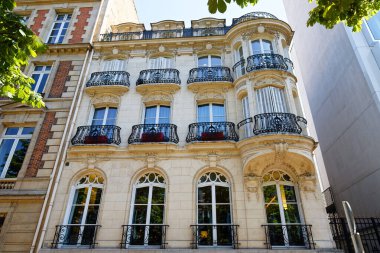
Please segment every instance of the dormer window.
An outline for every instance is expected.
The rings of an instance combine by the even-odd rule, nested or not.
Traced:
[[[255,54],[273,53],[273,49],[272,42],[268,40],[262,39],[258,39],[260,40],[255,40],[251,42],[252,48],[252,53]]]

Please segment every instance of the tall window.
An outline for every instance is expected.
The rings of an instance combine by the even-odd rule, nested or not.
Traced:
[[[157,173],[150,172],[142,176],[137,182],[134,187],[130,220],[130,224],[128,227],[126,239],[126,245],[139,245],[143,246],[160,245],[164,242],[162,240],[164,225],[165,201],[165,193],[166,183],[164,177]]]
[[[241,101],[242,105],[243,120],[244,119],[246,119],[250,117],[249,103],[248,96],[244,96]],[[252,136],[253,132],[252,133],[252,128],[250,124],[245,124],[244,129],[244,131],[245,137],[249,137]]]
[[[33,127],[10,127],[5,129],[1,139],[0,150],[0,178],[16,178],[20,170],[24,160],[25,155],[27,151],[34,129]]]
[[[71,18],[72,15],[70,14],[58,14],[55,19],[55,21],[53,24],[52,30],[47,42],[49,44],[60,44],[62,43],[68,28]]]
[[[102,108],[97,108],[95,109],[92,121],[92,125],[114,125],[116,124],[117,114],[117,108],[111,107],[106,107]]]
[[[36,65],[32,74],[32,77],[36,83],[32,84],[32,90],[39,93],[43,93],[49,76],[51,70],[51,66],[42,65],[38,65],[37,67]]]
[[[65,229],[61,229],[60,234],[60,244],[75,245],[93,245],[95,237],[97,226],[96,227],[100,205],[104,181],[102,177],[95,174],[88,174],[81,178],[72,189],[70,200],[70,204],[64,223]]]
[[[158,105],[159,106],[154,106],[146,107],[144,120],[144,124],[157,124],[170,123],[170,106],[166,106]]]
[[[271,41],[262,39],[258,39],[260,40],[255,40],[251,42],[252,48],[252,53],[255,54],[272,53],[273,53],[273,47]]]
[[[224,105],[222,104],[211,103],[209,104],[198,105],[198,122],[224,122],[225,120],[225,112]]]
[[[126,69],[126,65],[127,65],[125,60],[113,59],[115,60],[107,60],[102,62],[102,71],[125,71]]]
[[[149,68],[152,69],[160,69],[173,68],[174,62],[173,64],[173,59],[168,57],[156,57],[158,58],[153,58],[149,59]]]
[[[284,89],[279,88],[271,86],[266,86],[268,87],[258,89],[256,90],[256,94],[257,108],[259,113],[264,113],[279,112],[284,113],[288,112],[287,105],[284,92]]]
[[[293,183],[289,175],[281,171],[274,170],[267,173],[263,178],[263,188],[265,207],[269,229],[270,242],[272,246],[305,246],[303,231],[302,227],[300,226],[301,222],[301,218],[297,199],[298,197]]]
[[[218,172],[208,172],[201,176],[202,177],[198,180],[197,189],[197,207],[198,243],[199,245],[210,246],[216,246],[231,245],[232,243],[231,228],[232,223],[231,214],[230,185],[226,177]]]
[[[242,46],[238,46],[240,47],[236,50],[235,51],[235,63],[241,62],[240,63],[240,65],[236,66],[234,70],[238,78],[239,77],[245,74],[245,64],[241,61],[244,61],[244,57],[243,50]]]
[[[221,61],[221,57],[219,56],[208,55],[208,56],[199,57],[198,60],[198,67],[217,67],[222,65]]]

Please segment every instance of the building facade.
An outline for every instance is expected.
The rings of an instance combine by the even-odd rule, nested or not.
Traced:
[[[108,15],[121,22],[128,20],[136,22],[137,18],[132,2],[122,1],[129,12],[124,12],[122,7],[115,8],[110,2],[116,3],[121,1],[63,1],[55,0],[51,1],[19,0],[14,11],[21,16],[23,21],[49,46],[47,51],[36,58],[25,68],[24,72],[35,79],[35,84],[31,87],[42,95],[47,107],[40,109],[35,109],[3,99],[0,102],[1,118],[0,130],[1,134],[0,147],[0,252],[26,252],[33,251],[40,236],[40,232],[43,227],[43,215],[48,208],[49,198],[46,193],[50,191],[55,181],[55,172],[60,165],[56,161],[61,159],[65,145],[69,139],[66,130],[70,124],[70,118],[78,101],[78,89],[84,77],[90,59],[92,38],[96,31],[101,31],[102,27],[96,27],[96,22],[107,25],[109,21]]]
[[[304,99],[309,101],[315,127],[319,140],[328,179],[323,183],[324,189],[329,188],[333,194],[333,198],[328,197],[328,210],[343,215],[341,201],[345,200],[349,201],[356,216],[361,217],[380,217],[380,203],[372,201],[379,196],[380,169],[379,169],[380,159],[377,152],[379,145],[380,136],[377,129],[380,124],[379,109],[380,58],[379,41],[379,14],[368,21],[364,21],[361,32],[354,33],[347,27],[341,24],[330,30],[318,25],[311,27],[306,27],[306,22],[311,5],[304,1],[299,0],[295,1],[284,1],[286,12],[290,23],[297,32],[294,38],[294,58],[299,70],[300,85],[306,91]]]
[[[51,192],[50,209],[43,218],[45,226],[37,244],[40,252],[66,252],[80,250],[88,252],[95,247],[97,252],[151,249],[195,249],[204,248],[224,250],[261,248],[333,249],[333,244],[327,218],[322,201],[313,156],[317,143],[308,135],[297,88],[297,79],[292,70],[292,62],[288,58],[293,32],[288,24],[267,13],[250,13],[234,20],[228,27],[223,19],[206,18],[192,21],[188,29],[182,21],[163,21],[151,24],[152,30],[146,30],[143,24],[127,22],[106,27],[107,32],[95,36],[88,72],[84,74],[85,84],[80,91],[77,115],[68,130],[71,140],[57,173],[59,177]]]

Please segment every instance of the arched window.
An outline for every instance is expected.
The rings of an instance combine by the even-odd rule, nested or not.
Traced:
[[[264,175],[263,180],[263,189],[266,213],[268,225],[268,233],[271,245],[274,246],[305,246],[305,227],[302,226],[302,222],[298,199],[297,189],[295,187],[289,175],[281,171],[273,170]]]
[[[284,89],[272,86],[266,86],[268,87],[261,88],[256,90],[257,109],[259,113],[268,113],[277,112],[284,113],[288,112],[287,105],[284,92]]]
[[[64,223],[60,231],[60,239],[59,244],[72,245],[94,245],[96,233],[98,227],[97,222],[101,199],[104,181],[103,177],[97,175],[97,174],[92,173],[84,175],[72,188],[69,203],[65,218]]]
[[[163,243],[163,237],[165,234],[164,215],[165,211],[165,195],[166,183],[163,176],[154,172],[150,172],[143,175],[134,185],[131,211],[130,218],[130,222],[126,230],[126,245],[152,246],[157,245],[161,246]]]
[[[230,184],[225,176],[218,172],[213,171],[203,174],[198,181],[197,186],[197,221],[196,232],[198,240],[198,245],[207,246],[223,246],[232,245],[233,241],[232,230],[231,207],[230,190]]]

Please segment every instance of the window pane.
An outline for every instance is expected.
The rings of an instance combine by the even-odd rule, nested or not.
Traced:
[[[43,67],[45,66],[35,66],[34,72],[35,71],[39,71],[43,70]]]
[[[298,210],[298,205],[296,204],[283,204],[285,219],[286,223],[300,223],[300,218]]]
[[[259,54],[261,53],[261,49],[260,42],[259,40],[256,40],[252,42],[252,50],[253,54]]]
[[[25,135],[29,135],[33,134],[34,130],[34,127],[24,127],[22,131],[22,134]]]
[[[84,206],[73,206],[72,210],[71,211],[70,218],[68,224],[80,224],[82,220],[84,208]]]
[[[272,53],[273,51],[272,45],[270,41],[266,40],[264,40],[262,41],[263,45],[263,52],[266,53]]]
[[[212,203],[212,197],[211,190],[211,186],[207,186],[205,187],[198,187],[198,203]]]
[[[266,208],[267,220],[268,223],[281,223],[281,218],[280,214],[279,205],[277,204],[266,204],[265,207]]]
[[[373,36],[375,40],[380,40],[380,13],[377,13],[377,14],[367,21],[368,25]]]
[[[165,196],[165,188],[157,187],[153,187],[152,198],[152,204],[164,204]]]
[[[132,222],[134,224],[146,224],[147,206],[145,205],[139,206],[141,205],[135,205],[134,208],[134,210]]]
[[[142,188],[136,188],[135,199],[135,204],[146,204],[148,203],[149,187],[144,187]]]
[[[114,125],[116,124],[117,114],[117,108],[110,108],[109,107],[108,112],[105,124],[108,125]]]
[[[92,125],[102,125],[103,120],[105,116],[105,114],[106,108],[97,108],[99,109],[95,109],[94,115],[93,118]]]
[[[100,204],[101,197],[102,191],[102,189],[101,188],[97,188],[93,187],[91,191],[91,194],[89,204]]]
[[[210,120],[209,105],[202,105],[198,106],[198,122],[209,122]]]
[[[96,206],[89,206],[88,208],[86,220],[86,224],[96,224],[98,212],[99,210],[99,205],[94,205]]]
[[[211,224],[212,222],[212,206],[211,204],[209,205],[198,205],[198,223],[201,224]]]
[[[264,195],[265,203],[276,203],[278,202],[277,198],[277,194],[276,185],[272,185],[263,187],[264,189]]]
[[[213,113],[213,117],[212,121],[215,122],[221,122],[225,121],[225,114],[224,105],[213,104],[212,107]]]
[[[208,56],[204,56],[206,57],[199,57],[198,60],[198,67],[208,67]]]
[[[217,186],[215,186],[216,203],[230,203],[229,192],[229,187]]]
[[[47,74],[43,74],[43,75],[39,83],[38,90],[35,91],[38,93],[42,93],[44,90],[47,80],[49,75]]]
[[[20,139],[17,144],[16,149],[13,154],[9,167],[7,171],[6,178],[13,178],[17,177],[18,173],[20,170],[24,160],[25,155],[27,151],[30,141],[30,139]]]
[[[215,56],[211,56],[211,66],[214,67],[221,66],[221,57]]]
[[[223,223],[231,223],[231,216],[230,209],[230,205],[216,205],[216,221],[218,224]]]
[[[170,107],[166,106],[160,106],[159,121],[158,123],[170,123]]]
[[[145,115],[144,124],[155,124],[156,115],[157,107],[158,106],[153,106],[151,107],[147,107],[145,111]]]
[[[6,135],[17,135],[19,128],[7,128],[5,134]]]
[[[294,202],[298,201],[296,199],[295,191],[293,186],[281,185],[280,186],[281,196],[283,200],[284,203],[289,202]]]
[[[151,206],[150,223],[153,224],[163,224],[164,206],[165,205],[153,205]]]
[[[0,175],[1,175],[3,171],[7,160],[11,149],[13,144],[15,140],[13,139],[5,139],[1,142],[0,149]]]

